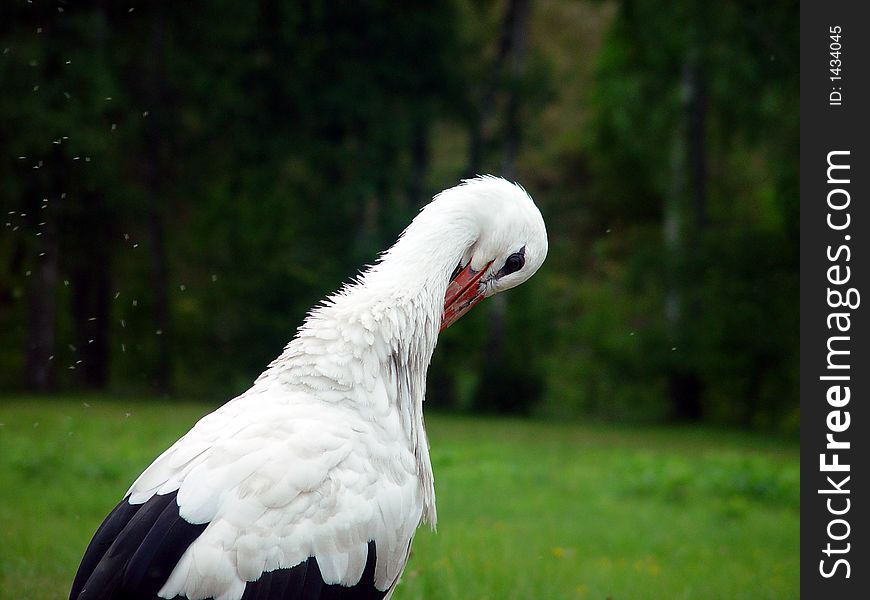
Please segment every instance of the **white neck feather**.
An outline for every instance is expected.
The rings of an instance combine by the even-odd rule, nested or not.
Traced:
[[[434,527],[436,521],[433,480],[422,410],[428,366],[437,341],[449,276],[461,261],[466,262],[471,248],[479,236],[479,226],[468,205],[444,200],[434,201],[422,211],[393,246],[355,282],[348,284],[311,312],[295,337],[281,354],[257,380],[257,384],[269,385],[274,382],[308,393],[320,401],[350,405],[361,414],[376,419],[386,410],[398,415],[404,435],[417,460],[424,510],[423,519]],[[384,383],[391,406],[379,406],[378,377]]]

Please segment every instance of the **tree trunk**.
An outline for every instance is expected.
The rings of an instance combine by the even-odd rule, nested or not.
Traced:
[[[54,383],[54,363],[52,359],[56,338],[57,292],[59,273],[58,207],[56,198],[50,198],[44,211],[37,202],[31,202],[28,211],[34,221],[37,213],[45,224],[38,228],[41,234],[36,239],[35,250],[27,293],[28,297],[28,316],[26,346],[25,385],[30,390],[38,392],[50,391]],[[33,198],[42,198],[38,193]]]
[[[504,78],[509,83],[506,92],[503,128],[503,145],[502,176],[511,179],[515,177],[515,162],[521,134],[518,116],[520,103],[516,82],[522,78],[526,47],[527,34],[531,9],[531,0],[509,0],[494,70],[493,82]],[[508,302],[506,295],[498,295],[489,300],[488,330],[481,373],[481,380],[476,397],[477,408],[487,411],[496,410],[514,412],[525,412],[530,399],[503,396],[521,393],[518,389],[509,389],[503,385],[492,385],[497,381],[509,381],[502,376],[508,368],[504,345]],[[495,90],[494,85],[489,92],[490,99],[483,109],[490,104]]]
[[[169,299],[169,270],[166,249],[164,224],[159,206],[154,206],[149,214],[148,225],[148,233],[151,264],[153,303],[153,320],[157,333],[157,356],[154,375],[154,386],[157,391],[164,394],[170,393],[172,388],[171,333],[171,321]]]
[[[509,4],[505,25],[505,54],[507,62],[508,87],[504,120],[504,138],[502,172],[502,176],[509,179],[515,178],[515,165],[521,134],[519,119],[520,98],[518,92],[518,86],[523,74],[527,43],[527,35],[531,10],[531,0],[512,0]]]
[[[146,89],[144,95],[155,114],[146,120],[144,131],[145,162],[146,178],[145,183],[150,199],[147,222],[153,294],[152,313],[155,330],[161,332],[157,337],[157,353],[153,383],[156,390],[164,394],[170,393],[172,388],[172,329],[169,292],[169,266],[166,248],[166,238],[164,220],[164,205],[166,201],[168,150],[165,134],[170,128],[165,116],[157,111],[169,105],[166,89],[164,57],[165,35],[165,24],[162,16],[160,3],[154,3],[151,7],[152,15],[150,46]]]
[[[705,73],[698,60],[692,60],[687,67],[686,81],[689,96],[688,103],[688,129],[687,134],[688,140],[689,182],[696,232],[700,233],[707,225],[707,157],[706,134],[707,98],[707,85]]]
[[[491,144],[489,121],[497,111],[492,110],[496,103],[497,93],[506,79],[509,83],[504,121],[505,144],[503,150],[503,166],[512,171],[519,135],[517,117],[518,99],[514,84],[522,75],[524,64],[528,28],[531,11],[531,0],[509,0],[507,5],[496,55],[488,76],[481,91],[475,117],[470,127],[469,158],[467,172],[468,176],[480,175],[486,159],[487,151]]]
[[[78,259],[71,272],[72,310],[78,356],[83,362],[75,369],[79,383],[87,388],[100,389],[105,387],[108,381],[109,365],[109,354],[110,286],[114,225],[101,194],[92,194],[83,204],[84,213],[76,220],[74,230],[79,233],[76,240]],[[92,235],[94,231],[104,232],[104,236],[96,237]]]
[[[681,351],[671,362],[668,371],[668,392],[671,404],[671,417],[675,420],[698,420],[703,416],[702,403],[703,383],[696,370],[686,358],[691,350],[683,342],[688,325],[684,319],[685,288],[693,277],[687,272],[686,247],[696,247],[696,242],[687,243],[687,236],[697,241],[707,221],[706,204],[706,83],[697,53],[690,53],[684,66],[682,82],[683,94],[683,113],[676,131],[676,138],[672,164],[672,186],[666,202],[663,222],[665,243],[669,267],[669,280],[665,298],[665,315],[674,349]],[[691,200],[691,221],[694,226],[692,234],[688,236],[684,227],[687,198]]]

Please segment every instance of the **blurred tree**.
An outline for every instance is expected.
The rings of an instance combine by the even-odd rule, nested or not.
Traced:
[[[173,199],[172,174],[169,166],[175,159],[172,148],[174,139],[179,135],[174,114],[163,107],[172,106],[172,96],[168,88],[166,67],[167,55],[166,35],[169,25],[164,15],[165,8],[162,2],[154,1],[144,5],[148,30],[142,58],[142,78],[135,82],[132,92],[134,96],[142,98],[150,109],[142,129],[141,154],[143,177],[142,185],[148,199],[147,220],[147,235],[150,263],[153,319],[153,325],[160,334],[157,339],[154,385],[158,392],[168,394],[173,386],[173,356],[172,339],[174,331],[171,314],[169,291],[170,270],[165,227],[167,207]]]
[[[44,159],[33,166],[46,169],[38,177],[29,176],[29,185],[25,188],[28,195],[22,207],[27,212],[19,212],[20,217],[27,219],[24,223],[25,231],[37,232],[35,243],[29,240],[24,244],[28,257],[28,264],[34,266],[24,274],[31,278],[27,289],[28,311],[26,343],[25,385],[32,391],[44,392],[53,388],[55,376],[52,361],[56,335],[57,289],[59,278],[58,223],[58,208],[53,204],[49,210],[41,211],[42,208],[48,208],[47,204],[40,205],[40,198],[57,198],[60,193],[57,189],[63,185],[61,180],[63,169],[57,169],[52,162],[46,163]],[[59,152],[51,152],[51,158],[63,160]],[[42,226],[36,221],[43,217]]]
[[[640,232],[661,222],[665,230],[663,246],[609,245],[608,256],[629,267],[608,282],[626,302],[625,320],[641,318],[629,305],[647,306],[658,294],[665,323],[656,326],[654,315],[643,315],[640,341],[648,349],[627,372],[649,383],[641,387],[652,390],[656,380],[671,397],[670,415],[679,418],[696,418],[703,414],[750,423],[769,422],[784,406],[784,397],[760,397],[775,388],[786,398],[797,396],[790,373],[796,368],[797,294],[797,249],[795,220],[783,218],[796,200],[797,88],[797,9],[794,2],[713,5],[692,1],[667,5],[635,0],[622,2],[600,58],[598,85],[592,95],[597,111],[588,148],[599,222],[621,222],[626,232]],[[727,297],[748,298],[761,283],[743,259],[770,270],[766,302],[730,304]],[[768,325],[749,334],[726,325],[737,314]],[[724,293],[716,274],[727,271],[729,292]],[[740,361],[733,361],[734,341],[741,338]],[[740,252],[751,238],[755,258]],[[600,366],[605,374],[618,363],[606,364],[602,354]]]
[[[105,135],[108,127],[103,118],[113,85],[106,76],[105,23],[97,4],[66,12],[48,3],[4,4],[1,33],[5,42],[0,70],[4,91],[0,104],[4,132],[2,136],[4,184],[0,193],[8,221],[8,268],[4,273],[4,285],[9,285],[13,298],[27,298],[26,306],[13,303],[3,315],[10,346],[25,346],[24,382],[28,388],[43,391],[83,372],[80,366],[86,363],[85,378],[104,380],[104,353],[97,351],[106,337],[91,331],[95,346],[84,349],[77,343],[58,344],[60,340],[71,340],[66,286],[72,282],[75,309],[88,312],[94,281],[104,288],[109,266],[106,245],[98,243],[94,235],[104,230],[113,212],[104,208],[101,190],[113,181],[113,141]],[[89,326],[78,325],[82,332],[107,325],[104,315],[91,313]],[[87,279],[77,275],[89,270]]]
[[[389,244],[425,200],[463,175],[490,172],[516,178],[529,187],[544,212],[550,233],[550,257],[535,282],[504,297],[512,306],[487,303],[444,334],[431,372],[432,402],[449,408],[639,419],[690,417],[765,426],[797,415],[797,3],[616,2],[444,0],[422,5],[275,0],[168,3],[151,0],[131,6],[98,0],[69,3],[17,0],[0,5],[0,195],[6,226],[0,247],[0,385],[36,389],[90,387],[224,397],[244,388],[290,337],[308,308]]]
[[[480,168],[482,147],[488,144],[484,137],[484,119],[494,117],[490,108],[494,103],[496,91],[501,91],[504,97],[500,116],[502,137],[502,162],[499,174],[509,179],[515,179],[515,163],[521,135],[519,116],[520,105],[524,100],[521,84],[523,80],[529,23],[532,7],[532,0],[509,0],[506,4],[504,18],[491,78],[482,96],[483,103],[479,110],[480,117],[472,134],[470,174]],[[523,360],[511,360],[506,347],[506,319],[508,300],[506,296],[498,295],[489,302],[489,319],[478,385],[474,397],[473,408],[480,411],[493,411],[527,413],[538,398],[540,392],[529,369],[523,368]]]

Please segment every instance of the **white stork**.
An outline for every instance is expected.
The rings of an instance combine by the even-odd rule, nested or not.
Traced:
[[[436,525],[433,477],[422,410],[427,369],[440,332],[482,299],[518,285],[537,272],[549,248],[542,216],[522,187],[489,175],[469,180],[436,196],[415,218],[396,243],[357,279],[313,309],[281,355],[258,377],[250,389],[203,418],[144,471],[98,529],[84,555],[71,591],[72,600],[181,598],[226,600],[389,598],[407,562],[414,533],[420,522]]]

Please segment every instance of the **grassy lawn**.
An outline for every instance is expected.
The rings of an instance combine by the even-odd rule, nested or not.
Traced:
[[[756,435],[699,428],[636,428],[431,415],[428,420],[438,500],[439,525],[437,534],[421,529],[395,600],[457,598],[481,599],[582,598],[602,599],[751,598],[789,599],[799,597],[799,461],[797,444]],[[65,598],[82,553],[96,527],[142,469],[209,409],[204,405],[141,401],[109,401],[94,396],[58,400],[0,399],[0,598]]]

